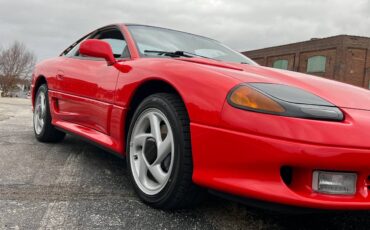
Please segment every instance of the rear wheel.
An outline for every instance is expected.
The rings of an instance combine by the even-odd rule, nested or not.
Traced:
[[[51,124],[51,117],[49,105],[47,85],[43,84],[38,88],[35,99],[35,103],[33,117],[33,122],[34,132],[37,139],[42,142],[55,142],[63,140],[65,136],[65,133],[58,130]]]
[[[189,122],[188,116],[185,108],[182,102],[178,96],[171,94],[159,93],[147,97],[139,106],[135,112],[129,130],[127,144],[127,161],[129,173],[136,192],[141,199],[146,203],[156,208],[171,209],[187,207],[198,203],[201,199],[203,190],[192,183],[192,173],[193,169],[192,164]]]

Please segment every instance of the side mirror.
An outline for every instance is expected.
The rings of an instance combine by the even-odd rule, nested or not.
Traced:
[[[80,54],[92,57],[103,58],[107,61],[108,65],[113,65],[116,61],[113,54],[112,49],[109,43],[96,39],[88,39],[81,43],[81,44],[79,48],[79,52]]]

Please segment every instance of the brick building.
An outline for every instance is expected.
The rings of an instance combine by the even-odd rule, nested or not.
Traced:
[[[243,52],[242,53],[262,65],[277,68],[291,70],[323,77],[370,89],[370,38],[364,37],[344,35],[339,35],[331,37],[318,39],[313,39],[306,41],[279,46],[255,50]]]

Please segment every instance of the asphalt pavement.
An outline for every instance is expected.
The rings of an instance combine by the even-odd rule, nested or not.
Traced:
[[[309,214],[281,214],[257,209],[209,195],[205,201],[196,208],[169,212],[153,209],[140,202],[134,193],[127,176],[125,161],[104,151],[73,136],[67,135],[65,140],[57,144],[47,144],[37,142],[33,135],[31,105],[28,99],[0,98],[0,229],[370,229],[370,212],[319,213]]]

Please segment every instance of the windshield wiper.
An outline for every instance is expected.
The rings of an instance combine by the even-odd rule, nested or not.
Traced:
[[[160,55],[163,55],[173,57],[199,57],[219,61],[219,60],[204,56],[189,52],[185,51],[172,51],[174,52],[169,51],[151,50],[144,50],[144,53],[156,53]]]
[[[144,50],[144,53],[155,53],[161,55],[173,57],[194,57],[191,55],[187,55],[185,51],[173,51],[175,52],[168,51],[152,50]]]

